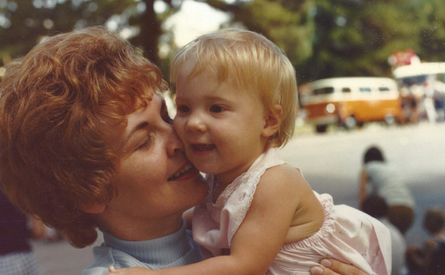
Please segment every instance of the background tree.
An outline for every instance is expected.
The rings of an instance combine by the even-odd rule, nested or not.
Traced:
[[[445,5],[443,0],[433,0],[423,1],[419,0],[413,3],[413,5],[419,15],[416,19],[420,21],[419,24],[418,40],[419,44],[421,57],[425,60],[436,61],[445,61],[445,13],[443,12]]]
[[[318,2],[315,16],[316,28],[315,38],[313,42],[314,53],[302,67],[309,70],[310,80],[326,77],[341,76],[380,76],[387,75],[389,67],[387,60],[393,51],[409,48],[416,48],[416,41],[411,38],[414,30],[408,28],[409,22],[409,7],[404,7],[407,1],[401,0],[385,1],[323,0]]]
[[[241,25],[245,28],[262,34],[278,45],[286,54],[298,70],[297,76],[300,78],[307,73],[299,67],[305,63],[313,54],[313,45],[314,35],[316,28],[313,13],[315,9],[315,1],[311,0],[303,0],[299,1],[289,0],[265,0],[243,1],[234,1],[231,5],[219,0],[208,0],[207,3],[213,7],[229,13],[232,15],[231,25]]]
[[[388,62],[389,56],[396,51],[413,50],[421,56],[432,57],[430,47],[435,44],[428,43],[424,37],[427,35],[435,41],[436,49],[441,45],[442,39],[441,33],[438,28],[432,32],[431,25],[440,16],[445,18],[442,14],[431,15],[432,8],[440,14],[440,7],[445,7],[445,3],[440,0],[402,0],[382,1],[360,0],[270,0],[236,1],[230,5],[222,5],[220,0],[206,1],[214,7],[229,12],[233,15],[232,24],[241,24],[248,29],[260,32],[284,49],[296,68],[299,84],[322,78],[340,76],[390,76],[391,72]],[[437,56],[430,61],[441,59]]]
[[[388,57],[394,52],[412,49],[425,61],[444,61],[443,54],[445,50],[445,14],[441,12],[445,6],[444,0],[296,0],[233,0],[229,2],[222,0],[198,0],[231,15],[231,22],[227,25],[237,25],[261,33],[273,41],[284,50],[296,68],[299,84],[321,78],[337,76],[390,76]],[[23,55],[33,47],[43,36],[96,24],[104,24],[119,32],[133,44],[143,49],[146,56],[162,68],[166,75],[168,71],[169,54],[159,56],[159,44],[168,45],[174,53],[175,46],[172,32],[162,28],[163,22],[178,10],[183,2],[191,0],[7,0],[0,0],[0,66],[7,62],[12,58]],[[155,5],[163,4],[164,10],[160,13],[155,11]]]
[[[21,56],[30,50],[44,36],[56,33],[98,24],[102,25],[106,24],[114,30],[119,31],[135,45],[143,49],[147,57],[154,62],[158,63],[158,52],[157,47],[159,38],[161,34],[161,21],[165,15],[161,14],[156,14],[154,8],[155,0],[98,0],[94,1],[82,0],[0,0],[0,66],[14,57]],[[164,14],[168,14],[179,8],[181,1],[177,1],[175,5],[172,0],[162,0],[167,8]]]

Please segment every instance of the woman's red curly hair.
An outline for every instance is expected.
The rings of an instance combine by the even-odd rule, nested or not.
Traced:
[[[80,210],[78,206],[98,203],[104,204],[110,201],[116,193],[113,182],[118,171],[120,162],[118,152],[111,146],[113,138],[120,134],[126,122],[126,116],[131,112],[147,104],[155,93],[168,89],[159,69],[142,56],[141,52],[114,33],[101,26],[97,26],[50,37],[32,49],[25,57],[9,63],[6,67],[6,72],[0,84],[0,179],[4,190],[13,202],[24,211],[37,216],[50,226],[58,230],[76,247],[84,247],[93,243],[97,237],[96,229],[97,223],[93,216]]]

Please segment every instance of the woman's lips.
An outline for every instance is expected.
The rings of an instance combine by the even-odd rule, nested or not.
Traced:
[[[185,166],[173,175],[167,179],[170,181],[177,180],[177,179],[196,171],[197,173],[197,171],[193,165],[192,164],[188,164]]]

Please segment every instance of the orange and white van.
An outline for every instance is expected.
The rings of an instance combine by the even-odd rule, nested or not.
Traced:
[[[306,116],[307,122],[314,124],[317,132],[325,132],[329,124],[335,124],[343,126],[348,129],[352,129],[361,124],[373,121],[384,121],[388,123],[392,123],[402,120],[402,108],[400,95],[397,84],[393,79],[380,77],[340,77],[317,80],[309,84],[309,92],[301,98],[302,105],[306,112]]]

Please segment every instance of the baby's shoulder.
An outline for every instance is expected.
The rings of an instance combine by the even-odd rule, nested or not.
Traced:
[[[288,164],[284,164],[280,165],[274,166],[266,170],[263,176],[263,177],[268,178],[280,179],[284,180],[288,179],[289,180],[304,180],[304,178],[299,168],[294,167]]]
[[[292,166],[287,164],[281,164],[283,165],[278,165],[270,168],[266,170],[260,180],[259,185],[263,187],[264,189],[281,188],[289,191],[293,189],[297,190],[302,188],[302,186],[309,186],[298,168]]]

